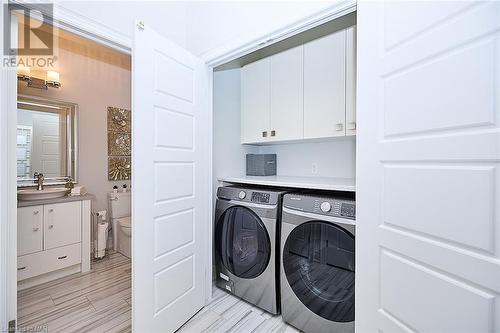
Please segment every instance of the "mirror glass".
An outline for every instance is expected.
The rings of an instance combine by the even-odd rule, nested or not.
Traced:
[[[35,173],[43,173],[45,184],[63,184],[70,177],[77,182],[76,153],[76,105],[57,101],[44,100],[25,97],[20,97],[18,101],[17,120],[17,172],[18,186],[33,186]]]

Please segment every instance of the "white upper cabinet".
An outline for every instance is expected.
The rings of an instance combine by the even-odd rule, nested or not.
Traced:
[[[290,141],[294,140],[328,138],[356,134],[356,116],[355,112],[356,96],[356,52],[355,27],[351,27],[247,65],[242,68],[241,75],[241,143],[268,143],[276,141]]]
[[[270,72],[269,67],[270,61],[269,57],[247,65],[242,68],[241,77],[241,143],[254,143],[262,141],[270,136],[269,128],[270,114],[269,116],[270,102],[269,98],[270,94]]]
[[[304,138],[319,138],[339,136],[345,136],[346,106],[346,30],[338,32],[305,44],[304,49]]]
[[[356,135],[356,28],[355,26],[346,30],[346,99],[345,103],[346,125],[346,135]]]
[[[270,57],[270,126],[269,141],[295,140],[303,137],[303,94],[304,85],[303,74],[303,63],[304,57],[303,46],[293,48]]]

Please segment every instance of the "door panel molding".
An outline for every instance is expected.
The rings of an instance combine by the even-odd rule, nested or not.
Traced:
[[[468,331],[495,332],[500,329],[500,247],[500,219],[496,209],[500,206],[498,170],[500,159],[498,113],[499,91],[494,88],[499,74],[500,2],[468,3],[416,2],[408,7],[396,2],[376,3],[360,2],[358,14],[358,69],[357,194],[357,277],[356,330],[361,332],[374,331]],[[392,29],[399,24],[405,24],[399,32]],[[414,13],[430,13],[425,18]]]

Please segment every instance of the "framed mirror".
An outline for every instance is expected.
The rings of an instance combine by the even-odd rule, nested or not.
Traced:
[[[35,180],[34,176],[36,172],[44,174],[44,184],[49,185],[64,184],[70,176],[74,182],[78,182],[77,125],[77,104],[29,96],[19,95],[17,109],[17,181],[18,187],[34,186]]]

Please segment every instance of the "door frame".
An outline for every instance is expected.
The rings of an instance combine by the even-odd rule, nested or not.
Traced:
[[[243,40],[220,47],[200,56],[207,66],[209,83],[208,89],[209,107],[209,138],[210,142],[209,157],[209,164],[207,172],[208,179],[213,179],[213,68],[252,52],[270,45],[355,11],[357,0],[347,0],[332,5],[310,16],[299,19],[293,23],[258,37],[251,40]],[[7,300],[0,300],[0,327],[7,326],[8,320],[17,319],[17,290],[8,287],[17,284],[17,271],[16,267],[17,247],[16,241],[17,237],[17,187],[14,177],[5,191],[5,196],[2,196],[4,190],[0,188],[0,207],[6,218],[0,219],[0,232],[14,241],[7,242],[0,238],[0,262],[0,270],[5,267],[5,271],[0,271],[0,293],[7,296]],[[128,54],[132,53],[133,42],[131,38],[83,15],[69,10],[55,3],[52,15],[39,8],[36,3],[31,3],[26,0],[10,0],[10,2],[22,5],[30,9],[39,10],[43,13],[52,17],[52,24],[57,27]],[[6,105],[5,101],[1,98],[0,119],[7,119],[6,128],[0,128],[1,139],[6,139],[7,144],[2,142],[1,151],[5,150],[8,158],[0,160],[0,167],[1,177],[16,174],[16,146],[10,143],[16,142],[15,131],[10,129],[15,128],[17,124],[17,113],[13,112],[15,105]],[[4,96],[17,95],[17,80],[15,71],[6,71],[2,69],[2,74],[0,78],[0,87],[6,87]],[[205,301],[207,304],[211,299],[213,261],[211,251],[207,251],[205,271],[206,272]],[[213,198],[214,189],[211,181],[209,187],[208,199],[210,207],[211,230],[213,230],[215,211]],[[213,249],[212,233],[209,231],[207,245]],[[1,0],[3,4],[7,0]]]

